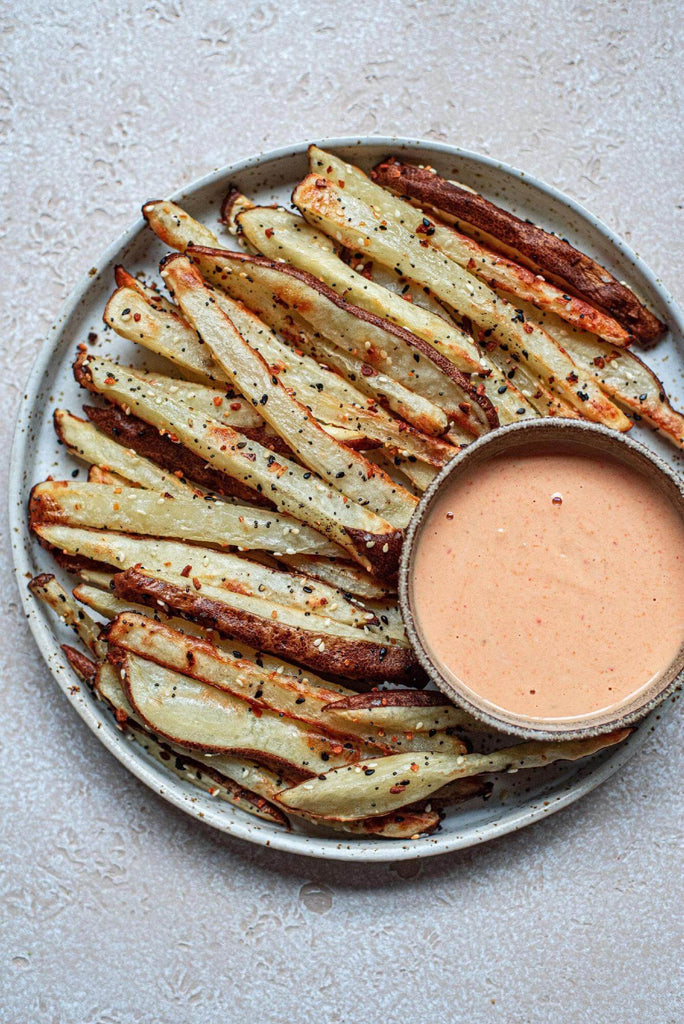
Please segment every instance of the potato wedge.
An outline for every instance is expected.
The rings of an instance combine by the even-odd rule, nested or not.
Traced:
[[[209,281],[250,305],[258,304],[258,310],[264,318],[274,306],[296,313],[314,334],[320,334],[351,355],[362,354],[364,362],[380,373],[410,385],[411,389],[476,434],[499,424],[493,406],[452,362],[422,339],[393,323],[350,303],[312,275],[288,265],[245,254],[203,249],[191,245],[186,252]],[[463,412],[464,403],[470,403],[469,415]],[[425,423],[412,421],[420,429],[425,429]]]
[[[269,450],[219,422],[204,416],[199,417],[181,403],[146,386],[142,377],[107,360],[91,357],[76,362],[75,373],[80,382],[117,404],[127,407],[151,425],[171,435],[218,470],[265,495],[283,513],[292,514],[346,549],[355,560],[382,577],[396,573],[403,534],[380,516],[352,501],[299,465],[281,456],[277,460]]]
[[[338,184],[350,182],[359,197],[372,204],[380,215],[403,225],[406,229],[427,239],[430,246],[443,252],[463,268],[504,293],[512,302],[519,298],[530,302],[542,309],[554,312],[575,325],[601,334],[616,345],[629,345],[632,336],[614,319],[583,300],[571,295],[512,260],[486,247],[433,215],[432,208],[428,207],[429,217],[424,211],[397,197],[397,189],[388,190],[383,203],[375,183],[385,186],[380,168],[372,180],[335,156],[312,145],[309,150],[310,171]]]
[[[122,493],[102,485],[47,481],[33,489],[30,505],[31,528],[42,538],[60,548],[68,543],[68,533],[60,534],[56,528],[66,529],[77,527],[118,531],[149,536],[153,528],[155,536],[226,547],[233,546],[244,550],[255,549],[287,554],[308,553],[344,557],[344,552],[311,529],[299,525],[297,520],[261,509],[198,498],[190,499],[171,498],[140,489],[122,489]]]
[[[622,741],[632,730],[624,729],[612,733],[583,740],[553,743],[531,742],[502,749],[490,754],[472,754],[455,757],[444,754],[412,756],[406,753],[359,763],[360,773],[350,766],[328,772],[321,777],[309,780],[279,794],[278,800],[286,809],[305,810],[316,817],[348,820],[398,809],[404,802],[425,799],[449,783],[461,778],[484,773],[509,772],[545,766],[560,760],[578,760]]]
[[[53,574],[43,573],[30,580],[28,586],[33,596],[51,608],[60,619],[68,626],[72,628],[84,644],[98,657],[103,657],[104,647],[100,639],[101,627],[69,593],[61,586]]]
[[[213,232],[190,216],[179,205],[167,200],[152,200],[143,204],[141,212],[148,224],[159,238],[172,248],[177,248],[174,239],[180,236],[195,244],[216,247],[220,244]]]
[[[202,488],[210,494],[264,508],[272,508],[272,503],[256,490],[214,468],[190,449],[162,433],[156,428],[118,406],[109,404],[103,407],[84,406],[84,411],[88,417],[101,431],[129,447],[141,456],[158,465],[188,484],[191,494],[202,495]]]
[[[672,406],[662,383],[653,371],[634,352],[612,346],[593,335],[572,328],[553,314],[540,312],[527,305],[523,305],[524,315],[537,319],[541,326],[557,340],[583,370],[593,375],[603,391],[632,414],[635,420],[642,420],[680,448],[684,447],[684,416]]]
[[[343,625],[319,619],[312,623],[295,610],[235,594],[225,594],[212,587],[202,587],[198,590],[180,577],[173,580],[148,571],[130,569],[114,578],[114,593],[121,598],[168,609],[209,629],[215,629],[223,636],[232,637],[320,672],[365,684],[382,680],[420,682],[421,674],[412,651],[406,646]]]
[[[345,718],[374,725],[385,730],[399,729],[410,732],[431,732],[456,727],[472,727],[474,720],[467,713],[453,705],[445,696],[436,691],[396,690],[376,690],[344,696],[328,706],[326,710],[334,711]]]
[[[444,179],[430,170],[388,160],[375,168],[371,177],[380,184],[458,219],[460,225],[478,229],[514,258],[521,255],[536,269],[545,273],[553,280],[564,282],[589,301],[612,316],[645,345],[653,344],[665,333],[665,327],[639,300],[627,286],[619,282],[602,266],[565,240],[511,214],[477,194]]]
[[[169,283],[186,318],[207,344],[213,356],[237,389],[259,407],[264,418],[297,455],[300,461],[353,501],[370,508],[396,527],[403,528],[408,524],[417,503],[413,495],[398,487],[381,471],[377,471],[367,459],[325,434],[306,407],[291,397],[260,355],[243,339],[230,320],[217,306],[197,270],[185,256],[175,255],[166,262],[163,272],[164,279]]]
[[[133,655],[127,654],[119,658],[117,664],[126,696],[135,712],[154,733],[182,746],[208,753],[233,753],[307,776],[319,774],[332,764],[338,766],[360,760],[364,747],[347,738],[344,744],[300,721],[285,718],[268,711],[255,712],[248,704],[232,695]]]
[[[268,672],[245,659],[236,659],[208,642],[176,631],[142,616],[127,613],[116,618],[107,630],[108,641],[118,647],[226,691],[256,706],[307,722],[328,732],[334,732],[344,737],[350,735],[387,753],[403,750],[432,749],[461,753],[465,748],[459,739],[443,732],[431,737],[407,735],[400,731],[390,734],[336,715],[335,710],[323,710],[340,695],[276,671]]]
[[[135,290],[152,306],[169,313],[175,313],[175,305],[161,293],[156,286],[152,287],[139,278],[134,276],[122,265],[118,264],[114,269],[115,282],[118,288],[130,288]]]
[[[263,254],[275,260],[285,259],[294,266],[312,273],[349,301],[400,326],[405,326],[415,335],[423,339],[465,372],[485,374],[481,381],[486,396],[495,407],[501,424],[516,422],[522,418],[535,416],[536,412],[521,394],[511,387],[501,390],[506,384],[487,356],[479,352],[471,337],[445,315],[437,315],[434,309],[412,302],[368,276],[353,269],[337,253],[332,241],[295,214],[272,208],[254,207],[243,219],[245,234]],[[364,269],[364,263],[353,257],[352,262]],[[407,295],[411,286],[406,282]]]
[[[153,462],[139,455],[132,449],[120,444],[91,424],[63,409],[55,409],[54,424],[57,435],[72,454],[96,466],[107,469],[144,488],[160,492],[192,497],[193,489],[173,473],[166,472]]]
[[[629,429],[630,421],[599,389],[592,378],[580,377],[577,366],[545,332],[524,320],[514,307],[499,297],[485,284],[442,253],[432,248],[418,235],[412,233],[396,221],[390,221],[375,212],[376,206],[357,198],[349,184],[343,189],[320,177],[308,175],[293,192],[293,201],[310,221],[334,237],[340,235],[345,245],[358,245],[360,237],[370,256],[431,290],[441,301],[488,332],[489,340],[507,343],[546,385],[575,407],[584,417],[598,421],[619,430]],[[388,194],[377,185],[377,193],[384,199]]]
[[[234,658],[248,660],[261,669],[270,672],[284,673],[307,684],[336,692],[340,697],[355,694],[355,691],[318,676],[302,668],[257,650],[246,644],[223,640],[215,631],[205,629],[190,621],[165,614],[160,607],[152,608],[129,601],[122,601],[109,590],[104,591],[94,586],[81,584],[74,588],[73,594],[76,599],[107,619],[111,620],[124,613],[133,613],[146,616],[163,623],[172,629],[208,640],[220,651],[224,651]]]
[[[344,593],[363,599],[382,600],[397,593],[389,583],[375,580],[363,570],[353,564],[311,555],[281,555],[279,560],[293,569],[310,577],[330,584],[338,588]]]
[[[237,555],[191,544],[118,533],[80,530],[76,539],[65,538],[73,553],[78,553],[96,561],[110,565],[119,571],[137,566],[156,572],[181,576],[208,586],[288,606],[315,617],[323,617],[355,627],[377,623],[375,614],[346,599],[342,591],[322,582],[315,581],[304,575],[274,569]]]

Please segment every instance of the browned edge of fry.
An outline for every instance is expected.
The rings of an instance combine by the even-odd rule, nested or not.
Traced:
[[[94,684],[97,668],[97,663],[77,649],[67,644],[61,644],[61,648],[66,657],[70,665],[77,675],[91,686]]]
[[[221,601],[206,597],[196,590],[186,590],[171,583],[151,577],[136,567],[114,576],[114,594],[125,600],[132,600],[154,607],[171,607],[176,613],[224,636],[247,643],[256,648],[283,657],[321,673],[369,683],[385,680],[407,682],[420,678],[422,673],[412,650],[375,641],[356,640],[297,628],[233,608]]]
[[[430,361],[450,379],[471,397],[472,401],[480,407],[489,427],[495,429],[499,424],[497,411],[486,395],[470,380],[469,376],[457,368],[450,360],[434,349],[423,339],[416,336],[408,330],[348,302],[328,286],[309,273],[286,264],[272,261],[264,257],[191,245],[185,251],[191,260],[194,253],[209,258],[225,259],[248,265],[258,265],[295,279],[312,288],[338,308],[362,321],[389,333]]]
[[[449,706],[453,703],[444,695],[435,691],[417,691],[416,690],[390,690],[384,691],[372,690],[368,692],[345,696],[338,700],[330,703],[323,708],[324,711],[335,711],[390,707],[434,707]]]
[[[479,195],[461,188],[427,169],[403,163],[392,158],[378,164],[371,173],[373,180],[381,186],[467,222],[512,249],[521,253],[541,269],[562,280],[584,297],[612,316],[644,345],[650,347],[666,333],[666,325],[641,303],[632,290],[618,281],[602,266],[565,240],[521,219]]]

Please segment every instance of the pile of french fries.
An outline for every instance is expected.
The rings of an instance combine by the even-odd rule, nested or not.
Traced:
[[[167,374],[123,365],[80,346],[73,370],[79,383],[96,398],[83,417],[61,408],[54,413],[55,432],[71,454],[89,464],[88,482],[46,480],[32,489],[30,527],[63,569],[79,577],[72,594],[49,572],[30,581],[32,592],[75,630],[88,653],[65,644],[71,666],[153,758],[212,794],[273,823],[407,840],[435,831],[446,806],[488,793],[487,775],[587,756],[624,738],[626,731],[572,743],[526,743],[488,753],[469,753],[478,726],[442,695],[428,689],[405,633],[395,593],[402,538],[423,490],[463,446],[495,427],[541,416],[583,417],[624,432],[639,418],[681,447],[684,423],[655,375],[630,349],[656,342],[665,328],[627,288],[578,250],[430,170],[387,160],[369,175],[312,145],[309,173],[293,192],[295,211],[259,206],[233,189],[222,207],[222,225],[243,247],[237,252],[174,203],[155,200],[142,208],[150,228],[172,250],[160,264],[167,293],[120,267],[103,318],[114,333],[167,360]]]

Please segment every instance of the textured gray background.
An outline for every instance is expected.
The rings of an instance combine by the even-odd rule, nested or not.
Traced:
[[[102,1024],[212,1022],[412,1024],[425,1021],[540,1022],[679,1022],[684,1011],[678,979],[681,897],[681,727],[671,718],[622,773],[569,811],[486,847],[396,868],[319,863],[258,848],[210,832],[149,793],[102,748],[58,693],[23,622],[4,543],[0,675],[1,837],[0,1020]],[[0,3],[0,150],[3,209],[0,217],[2,310],[0,456],[7,463],[14,415],[29,366],[60,303],[103,248],[134,218],[141,200],[167,193],[217,166],[290,141],[346,133],[404,134],[453,142],[526,168],[576,197],[625,236],[675,293],[681,284],[681,99],[674,45],[681,28],[674,2],[373,2],[345,7],[327,0],[228,4],[179,0],[113,3]]]

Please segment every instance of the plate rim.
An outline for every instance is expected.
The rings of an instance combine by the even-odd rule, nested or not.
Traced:
[[[417,841],[363,840],[351,841],[285,831],[261,832],[266,826],[237,814],[229,818],[216,813],[210,797],[198,791],[191,797],[179,782],[138,752],[134,753],[122,732],[103,728],[92,706],[77,694],[69,692],[74,680],[56,636],[25,586],[32,569],[23,542],[26,532],[22,468],[35,396],[63,327],[73,315],[103,268],[136,239],[146,222],[140,216],[111,242],[96,260],[97,274],[84,273],[61,305],[37,353],[22,392],[12,444],[8,480],[9,529],[15,578],[24,612],[39,652],[59,688],[91,731],[128,771],[161,797],[199,821],[225,833],[267,847],[305,856],[345,861],[390,862],[428,857],[473,846],[518,830],[564,808],[599,786],[623,767],[645,741],[650,729],[646,718],[628,738],[591,771],[581,771],[560,795],[518,807],[502,808],[504,820],[475,826],[468,833],[438,834]],[[684,333],[684,315],[665,285],[629,245],[583,205],[546,182],[506,162],[468,149],[430,140],[400,136],[356,135],[325,138],[316,143],[325,149],[378,146],[405,147],[441,153],[500,171],[534,188],[587,222],[644,278],[665,309],[669,326]],[[178,200],[245,171],[276,160],[305,154],[309,140],[266,151],[217,168],[174,191],[169,199]]]

